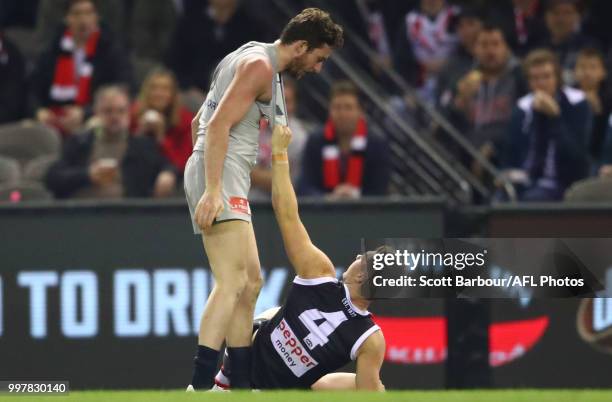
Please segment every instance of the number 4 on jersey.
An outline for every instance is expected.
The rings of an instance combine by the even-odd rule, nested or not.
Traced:
[[[347,320],[347,318],[343,311],[331,312],[329,313],[321,311],[317,309],[309,309],[300,314],[299,318],[309,331],[309,334],[304,338],[304,342],[308,347],[311,350],[317,346],[322,346],[329,341],[328,336],[343,322]]]

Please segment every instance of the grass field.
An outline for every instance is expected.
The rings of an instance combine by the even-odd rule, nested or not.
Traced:
[[[380,394],[376,393],[334,393],[294,392],[290,391],[282,392],[256,392],[194,393],[188,394],[182,391],[100,391],[72,392],[66,396],[8,396],[4,395],[0,396],[0,401],[10,401],[23,402],[47,400],[51,402],[151,402],[214,401],[283,402],[375,402],[398,401],[421,402],[554,402],[612,402],[612,390],[502,390],[498,391],[478,390],[476,391],[392,391]]]

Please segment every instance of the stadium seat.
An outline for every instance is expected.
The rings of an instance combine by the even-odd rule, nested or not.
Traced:
[[[58,155],[44,155],[39,157],[35,158],[30,161],[24,166],[23,173],[23,179],[30,181],[37,181],[42,182],[49,168],[54,162],[58,160]]]
[[[23,167],[30,161],[41,156],[60,155],[61,141],[58,133],[52,129],[29,120],[13,124],[9,124],[0,126],[0,155],[7,156],[16,159]]]
[[[13,183],[18,181],[21,175],[19,164],[16,160],[11,158],[0,156],[0,184]]]
[[[573,185],[565,194],[565,203],[596,202],[608,202],[612,201],[612,178],[593,178],[591,179],[583,180]]]
[[[17,181],[19,182],[12,183],[0,184],[0,203],[13,203],[26,201],[43,200],[50,200],[53,198],[51,193],[47,191],[41,183],[28,181]]]

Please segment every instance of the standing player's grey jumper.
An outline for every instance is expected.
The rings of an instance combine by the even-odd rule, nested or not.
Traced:
[[[221,346],[226,341],[228,354],[236,366],[231,377],[238,388],[250,388],[251,349],[251,322],[257,297],[262,285],[262,278],[258,252],[247,196],[250,185],[250,174],[257,157],[260,118],[266,115],[279,128],[286,126],[286,118],[274,119],[279,111],[283,114],[282,86],[278,72],[286,72],[298,77],[310,72],[318,73],[334,48],[342,46],[342,28],[333,22],[328,13],[315,7],[304,10],[290,20],[282,30],[280,38],[272,44],[249,42],[222,60],[213,77],[211,89],[197,117],[192,123],[194,150],[185,170],[185,189],[195,232],[204,234],[202,240],[215,282],[202,314],[193,373],[190,387],[197,390],[206,389],[212,386]]]
[[[233,80],[237,65],[247,57],[257,54],[267,56],[271,63],[276,78],[273,83],[272,100],[268,103],[255,101],[243,119],[230,130],[227,155],[224,163],[223,186],[224,210],[216,221],[235,219],[251,221],[251,213],[247,198],[250,187],[250,173],[257,160],[261,116],[267,117],[271,123],[287,124],[284,101],[282,97],[282,84],[278,78],[277,47],[273,44],[254,42],[248,42],[224,58],[215,69],[210,89],[203,105],[193,154],[187,163],[185,173],[185,189],[192,219],[194,233],[201,233],[195,221],[195,208],[205,189],[204,150],[207,126],[215,111],[217,106]],[[278,104],[277,108],[272,108],[272,104]]]

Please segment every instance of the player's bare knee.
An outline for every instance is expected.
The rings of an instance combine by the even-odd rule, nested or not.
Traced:
[[[244,291],[246,296],[254,300],[256,300],[260,292],[263,285],[263,278],[261,274],[250,277]]]
[[[228,297],[235,297],[237,301],[240,299],[247,288],[248,282],[248,278],[245,272],[240,274],[235,275],[231,278],[226,278],[223,280],[217,280],[216,286],[220,292]]]

